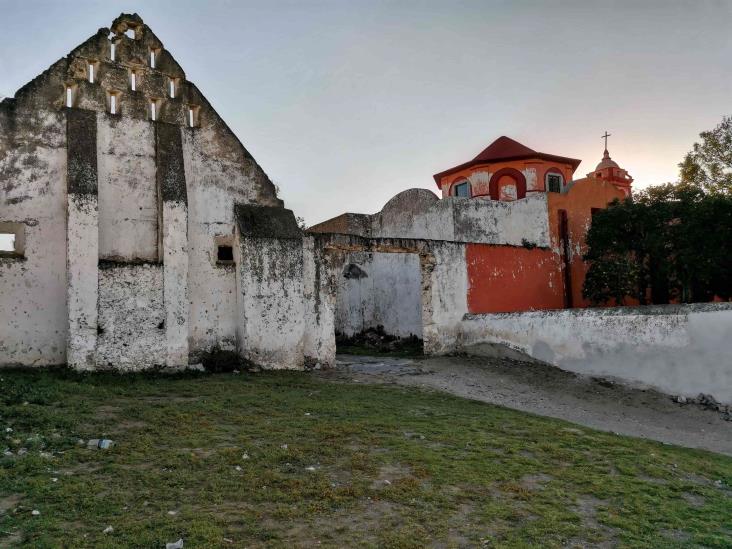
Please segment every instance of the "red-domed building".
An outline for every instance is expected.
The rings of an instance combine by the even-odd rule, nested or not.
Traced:
[[[595,169],[584,178],[574,179],[574,174],[581,161],[574,158],[536,151],[506,136],[501,136],[471,160],[434,175],[434,179],[443,197],[462,197],[485,200],[510,201],[520,200],[537,193],[546,193],[551,250],[507,250],[501,253],[483,244],[469,244],[466,252],[470,284],[469,307],[474,313],[589,306],[582,296],[582,287],[587,269],[582,257],[586,250],[585,238],[594,212],[605,207],[614,200],[630,196],[633,178],[611,158],[607,149]],[[561,285],[550,282],[558,276],[562,281]]]

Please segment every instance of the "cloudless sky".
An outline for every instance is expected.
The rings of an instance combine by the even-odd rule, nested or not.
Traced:
[[[374,213],[395,193],[414,186],[437,190],[431,175],[472,158],[499,135],[509,136],[539,151],[582,159],[576,178],[592,170],[602,155],[602,132],[610,131],[610,155],[635,178],[637,188],[676,179],[678,163],[702,131],[713,128],[725,114],[732,114],[732,0],[686,1],[530,1],[260,1],[70,1],[0,0],[0,95],[9,95],[124,11],[140,14],[281,190],[285,204],[312,224],[346,211]]]

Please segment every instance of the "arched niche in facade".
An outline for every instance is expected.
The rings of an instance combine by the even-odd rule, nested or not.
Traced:
[[[513,168],[503,168],[494,173],[490,179],[489,188],[489,193],[492,200],[500,200],[500,189],[499,182],[505,175],[515,181],[516,193],[516,200],[521,199],[526,197],[526,180],[523,174],[519,171]]]

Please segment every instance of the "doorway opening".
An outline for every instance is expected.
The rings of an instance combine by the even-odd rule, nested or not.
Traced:
[[[336,347],[338,353],[355,354],[380,354],[392,356],[414,356],[423,354],[422,289],[422,277],[420,257],[417,253],[358,251],[351,251],[344,254],[343,266],[338,275],[335,319]]]

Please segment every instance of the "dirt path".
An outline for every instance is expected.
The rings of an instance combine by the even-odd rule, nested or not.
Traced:
[[[558,418],[601,430],[732,455],[732,422],[724,420],[718,412],[703,410],[695,405],[679,405],[668,396],[651,390],[632,389],[609,381],[572,374],[550,366],[500,359],[469,357],[444,357],[416,359],[339,355],[337,368],[316,373],[327,379],[355,382],[397,384],[436,389],[467,398],[478,400],[540,415]]]

